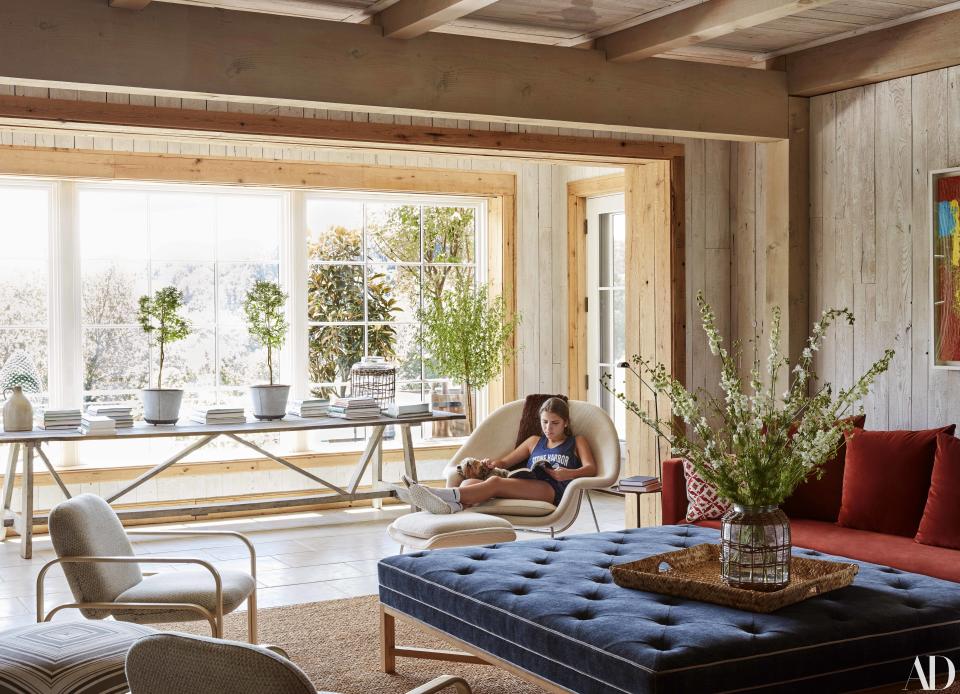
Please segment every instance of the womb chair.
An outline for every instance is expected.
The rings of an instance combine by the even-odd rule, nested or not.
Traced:
[[[496,499],[468,509],[473,512],[496,515],[507,520],[515,526],[531,529],[549,529],[551,536],[568,528],[576,519],[579,514],[582,498],[586,495],[598,532],[599,527],[589,494],[591,489],[605,489],[613,485],[620,476],[620,448],[619,437],[613,422],[604,410],[587,402],[570,400],[569,405],[572,431],[576,435],[584,436],[589,443],[597,464],[597,476],[574,479],[566,489],[558,505],[537,501],[506,499]],[[466,457],[501,457],[513,450],[524,405],[523,399],[503,405],[483,420],[443,470],[448,486],[457,486],[463,479],[457,471],[457,464]]]
[[[111,616],[118,620],[145,624],[205,620],[209,622],[214,636],[223,636],[223,615],[237,609],[246,599],[248,607],[248,640],[256,644],[256,556],[253,544],[240,533],[225,531],[125,531],[113,509],[100,497],[90,494],[82,494],[58,505],[49,514],[49,533],[58,558],[46,564],[37,576],[37,622],[48,621],[60,610],[78,608],[87,618],[100,619]],[[132,534],[189,536],[200,535],[224,535],[234,537],[246,545],[250,554],[250,573],[232,570],[219,570],[203,559],[177,557],[136,557],[128,538]],[[44,579],[49,569],[58,564],[62,566],[76,602],[56,606],[47,613],[44,607]],[[141,573],[140,564],[197,564],[197,570],[171,571],[150,575]]]
[[[141,638],[131,646],[126,659],[126,672],[131,694],[280,694],[319,694],[303,671],[290,661],[264,648],[235,642],[176,633],[158,633]],[[458,694],[471,694],[471,689],[462,678],[441,676],[406,694],[432,694],[453,686]]]

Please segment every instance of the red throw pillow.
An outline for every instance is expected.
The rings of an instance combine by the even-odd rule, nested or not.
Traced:
[[[937,436],[937,445],[930,489],[922,519],[915,539],[918,543],[960,550],[960,440],[951,435],[941,434]]]
[[[688,503],[686,514],[686,522],[694,522],[704,520],[713,520],[721,518],[730,507],[729,503],[719,498],[715,489],[700,477],[696,472],[692,464],[688,460],[683,460],[683,467],[686,484]]]
[[[841,509],[837,523],[842,526],[883,533],[911,537],[915,536],[923,514],[930,485],[938,433],[954,434],[955,424],[943,428],[918,431],[866,431],[858,428],[847,442],[847,447]]]
[[[803,518],[831,522],[837,522],[841,506],[846,453],[846,445],[844,441],[838,449],[834,457],[823,464],[823,474],[821,478],[811,477],[797,487],[793,493],[780,507],[790,518]],[[859,415],[849,419],[855,428],[862,429],[865,423],[865,415]]]

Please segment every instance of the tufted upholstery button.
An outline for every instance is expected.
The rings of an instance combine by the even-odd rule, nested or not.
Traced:
[[[463,576],[464,575],[469,575],[473,573],[474,573],[474,569],[470,567],[464,567],[457,570],[456,569],[456,573]]]
[[[527,586],[521,586],[516,588],[511,591],[514,595],[521,596],[529,594],[530,590]]]
[[[540,578],[540,572],[531,570],[530,571],[526,571],[521,574],[524,578],[531,579],[535,579]]]
[[[594,619],[594,615],[588,610],[580,610],[572,615],[577,619],[583,621]]]
[[[470,557],[472,560],[477,561],[483,561],[489,558],[487,556],[486,554],[480,554],[478,555],[474,555]]]
[[[652,621],[657,624],[663,626],[671,626],[675,624],[675,621],[671,617],[667,616],[659,617],[653,619]]]
[[[533,563],[540,565],[547,565],[550,561],[546,558],[541,558],[533,561]]]

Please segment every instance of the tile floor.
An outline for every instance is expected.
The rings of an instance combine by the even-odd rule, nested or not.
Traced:
[[[245,533],[257,547],[258,603],[263,608],[373,594],[377,591],[376,565],[380,558],[396,554],[399,548],[386,534],[385,529],[392,519],[409,510],[407,506],[389,506],[384,509],[358,508],[161,526],[165,529],[225,529]],[[18,538],[11,538],[0,544],[0,629],[35,621],[35,580],[40,568],[54,556],[48,536],[37,536],[34,543],[34,557],[30,560],[20,559]],[[194,557],[208,560],[217,567],[243,569],[250,567],[246,548],[234,539],[221,537],[191,538],[137,538],[135,545],[136,554],[163,557]],[[624,506],[621,497],[600,493],[592,495],[601,531],[623,528]],[[63,572],[56,566],[47,574],[45,598],[48,607],[72,600]],[[576,522],[565,534],[595,532],[589,507],[585,503]],[[185,570],[191,566],[167,564],[146,570]],[[76,610],[69,610],[56,615],[55,620],[80,618]],[[542,534],[520,533],[520,539],[543,539]]]

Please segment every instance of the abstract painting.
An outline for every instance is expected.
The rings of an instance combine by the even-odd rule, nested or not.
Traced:
[[[933,266],[933,321],[935,365],[960,365],[960,175],[934,177],[935,192]]]

